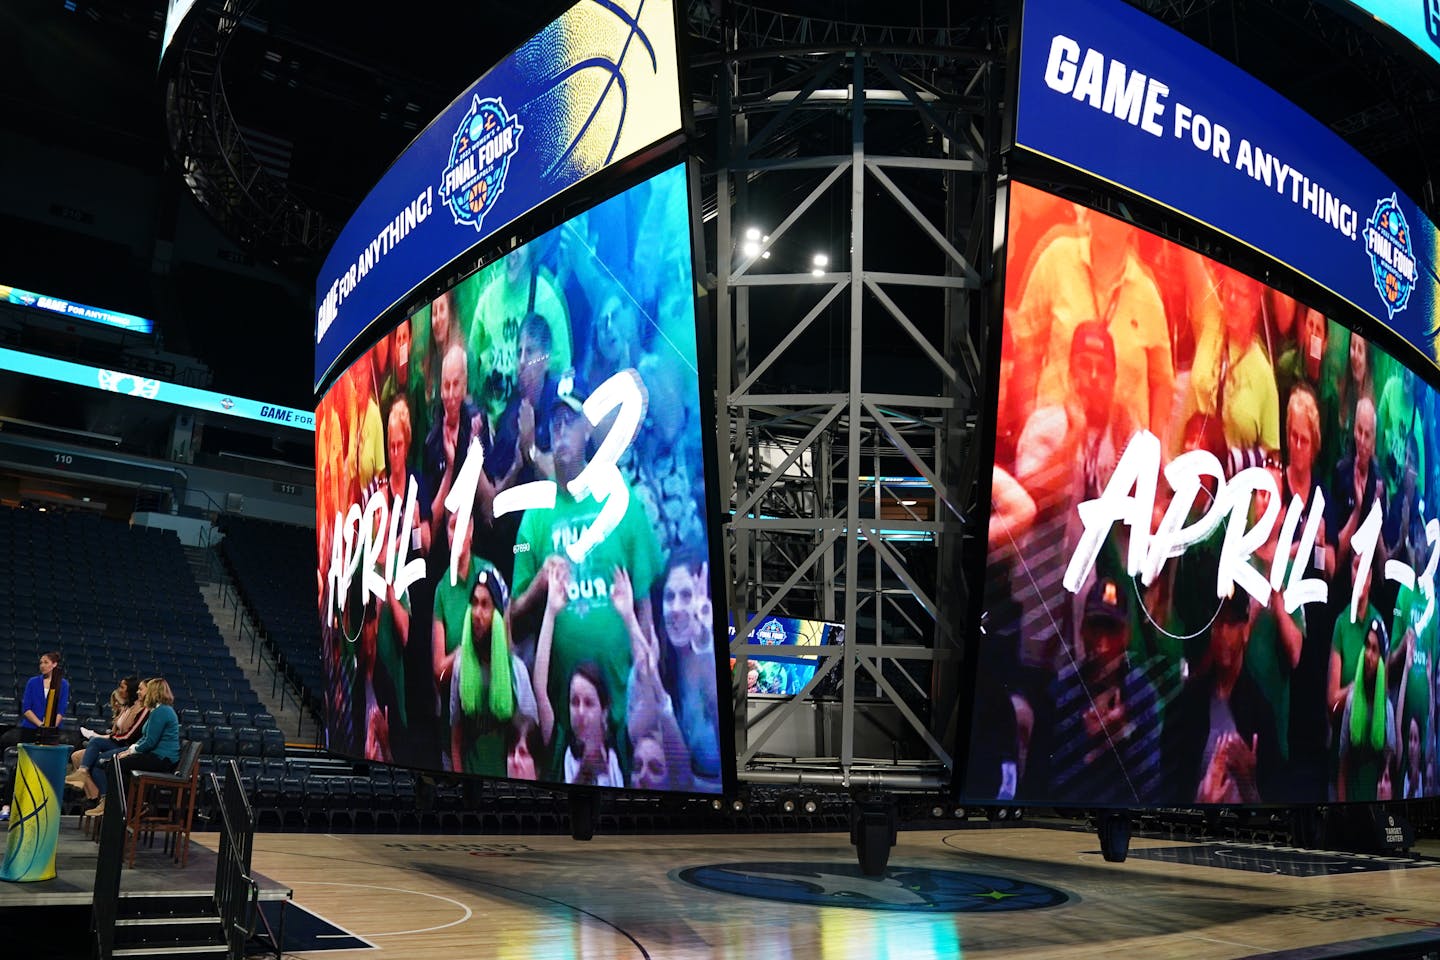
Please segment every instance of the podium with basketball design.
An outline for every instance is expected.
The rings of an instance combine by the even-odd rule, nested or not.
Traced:
[[[55,862],[58,839],[66,764],[70,747],[57,745],[20,744],[6,855],[0,866],[0,881],[29,882],[53,879],[56,875]]]

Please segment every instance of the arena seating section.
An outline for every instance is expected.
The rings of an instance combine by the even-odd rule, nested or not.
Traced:
[[[174,688],[183,739],[201,740],[204,771],[235,758],[262,829],[325,832],[455,832],[500,834],[568,832],[568,809],[563,796],[517,783],[432,777],[289,747],[227,648],[207,608],[178,539],[172,534],[81,514],[0,507],[0,582],[8,587],[0,596],[0,724],[14,724],[25,680],[37,673],[40,652],[60,650],[73,687],[67,728],[108,725],[108,697],[118,677],[164,675]],[[230,516],[223,553],[251,611],[306,689],[318,698],[321,687],[312,577],[292,575],[308,568],[314,545],[309,530]],[[844,829],[843,806],[832,804],[814,818],[778,817],[755,810],[739,817],[717,812],[708,801],[607,796],[598,822],[602,831]],[[202,790],[195,829],[205,830],[215,808],[207,787]]]
[[[322,712],[324,681],[319,655],[320,648],[315,577],[311,573],[315,548],[315,532],[307,528],[227,514],[221,525],[225,535],[220,546],[221,555],[244,605],[254,619],[267,648],[291,684],[300,691],[303,703],[318,716]]]
[[[4,715],[13,717],[26,680],[37,673],[38,655],[49,650],[60,651],[71,685],[70,723],[82,723],[92,718],[108,725],[108,697],[120,676],[166,676],[175,694],[177,710],[186,708],[225,717],[228,726],[263,712],[262,705],[229,652],[201,596],[178,539],[170,532],[130,526],[88,515],[32,509],[0,509],[0,579],[8,588],[0,599],[0,698]]]

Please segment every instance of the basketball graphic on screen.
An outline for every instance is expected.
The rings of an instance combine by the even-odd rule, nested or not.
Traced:
[[[583,2],[516,54],[525,72],[547,91],[526,105],[525,116],[537,123],[531,130],[538,142],[535,156],[543,158],[545,180],[565,180],[594,173],[615,157],[647,145],[679,124],[678,80],[673,49],[673,4],[656,0],[627,0],[617,3]]]

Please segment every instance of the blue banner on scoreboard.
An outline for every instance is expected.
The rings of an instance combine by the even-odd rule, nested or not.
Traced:
[[[674,0],[621,4],[605,0],[580,0],[468,88],[418,136],[366,197],[338,237],[316,282],[315,383],[317,389],[345,350],[377,319],[442,267],[491,234],[583,179],[676,133],[681,125]]]
[[[1022,35],[1016,145],[1092,174],[1209,225],[1295,269],[1396,331],[1435,363],[1440,310],[1436,226],[1370,162],[1316,120],[1243,71],[1140,11],[1112,0],[1026,0]]]

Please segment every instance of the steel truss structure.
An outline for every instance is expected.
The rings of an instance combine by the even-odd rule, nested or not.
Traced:
[[[938,31],[816,23],[735,6],[691,29],[720,39],[721,50],[696,70],[697,116],[705,106],[707,83],[716,131],[713,207],[720,483],[730,517],[724,528],[734,671],[737,760],[741,782],[842,787],[858,791],[932,790],[948,786],[954,768],[957,718],[968,705],[957,694],[968,604],[960,560],[976,508],[976,409],[982,390],[986,285],[990,277],[1003,50],[994,22]],[[774,650],[745,640],[771,614],[843,622],[843,645],[821,648],[816,675],[795,695],[752,720],[747,694],[747,658]],[[789,233],[822,208],[843,211],[827,242],[838,253],[829,265],[800,273],[771,266],[770,251],[781,251]],[[819,756],[783,756],[768,747],[783,728],[811,722],[816,688],[838,683],[838,731]],[[844,370],[831,390],[799,390],[785,372],[797,349],[811,352],[820,328],[829,329]],[[883,709],[896,745],[883,757],[857,750],[857,727]],[[845,127],[849,148],[836,152],[805,133],[815,124]],[[882,252],[867,253],[880,238],[865,224],[884,209]],[[918,269],[902,272],[868,265],[893,265],[897,249]],[[884,371],[876,357],[875,342],[886,343]],[[746,229],[754,222],[769,222],[768,234]],[[776,210],[776,193],[792,201]]]
[[[198,8],[189,18],[168,61],[164,105],[170,150],[191,193],[222,230],[241,244],[280,261],[318,262],[338,234],[336,226],[291,193],[283,180],[270,172],[249,144],[226,99],[222,67],[229,42],[248,19],[258,0],[225,0]]]

